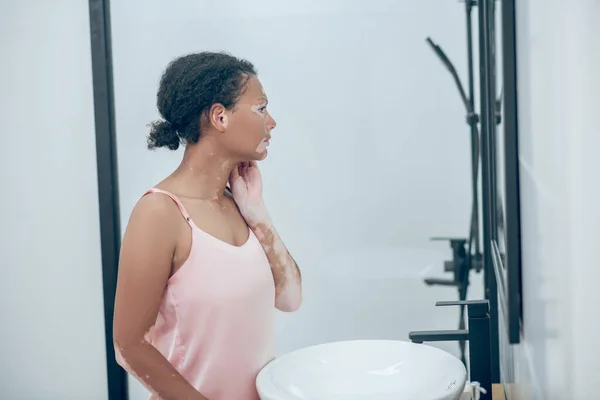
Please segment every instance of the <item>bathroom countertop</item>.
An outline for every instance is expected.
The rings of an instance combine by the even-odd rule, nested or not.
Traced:
[[[504,386],[501,384],[493,384],[492,391],[492,399],[495,400],[506,400],[505,392],[504,390]]]
[[[492,400],[506,400],[505,392],[503,384],[493,384],[492,389]],[[461,395],[460,400],[472,400],[473,398],[473,394],[472,394],[467,391],[466,391]]]

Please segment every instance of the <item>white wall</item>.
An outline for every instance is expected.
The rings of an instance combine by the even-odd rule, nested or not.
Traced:
[[[596,295],[600,278],[599,259],[600,190],[597,177],[600,165],[597,155],[600,144],[597,111],[600,100],[600,57],[597,42],[600,32],[597,22],[600,17],[600,4],[593,0],[571,2],[534,0],[527,2],[517,2],[517,19],[520,131],[520,158],[523,254],[524,342],[515,348],[518,386],[514,390],[514,399],[581,400],[597,398],[597,372],[600,368],[600,346],[597,336],[599,329]]]
[[[225,50],[255,62],[270,99],[270,111],[278,122],[268,159],[262,163],[266,201],[281,234],[303,270],[306,302],[297,314],[279,315],[277,336],[279,353],[322,341],[367,337],[406,339],[409,330],[458,328],[458,309],[434,309],[435,300],[456,299],[453,288],[426,288],[420,281],[427,274],[442,276],[444,258],[450,257],[447,243],[429,243],[430,236],[465,236],[468,232],[471,203],[469,130],[465,120],[465,112],[451,77],[424,40],[429,35],[443,47],[467,83],[464,4],[436,0],[401,2],[395,0],[279,1],[220,1],[217,7],[206,1],[112,1],[111,5],[121,207],[123,227],[138,196],[176,168],[182,153],[146,151],[147,124],[157,117],[155,101],[159,76],[170,60],[185,53],[206,50]],[[481,276],[474,276],[473,296],[481,298]],[[132,398],[143,398],[146,392],[132,381]],[[437,344],[458,355],[457,343]]]
[[[7,400],[26,399],[102,400],[107,398],[100,247],[89,26],[87,2],[71,0],[53,1],[13,0],[2,2],[0,13],[0,126],[2,142],[0,149],[0,179],[2,186],[0,201],[0,328],[0,397]]]

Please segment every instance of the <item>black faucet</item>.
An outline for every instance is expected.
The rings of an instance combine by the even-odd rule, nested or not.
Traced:
[[[491,345],[490,308],[488,300],[468,300],[466,301],[445,301],[437,302],[435,306],[459,306],[466,305],[468,317],[468,330],[413,331],[409,333],[409,339],[415,343],[446,341],[469,341],[469,361],[470,381],[475,382],[479,382],[481,388],[485,389],[486,393],[481,393],[481,400],[492,400],[492,378]]]
[[[452,280],[448,279],[432,278],[425,278],[424,282],[428,285],[433,285],[456,286],[458,290],[459,300],[464,301],[467,297],[467,290],[469,283],[469,278],[470,270],[473,269],[479,273],[483,267],[482,257],[481,253],[471,254],[471,245],[467,243],[467,239],[461,238],[438,238],[430,239],[435,241],[444,240],[449,241],[452,249],[453,256],[451,261],[444,261],[444,268],[445,272],[453,272],[454,276]],[[465,330],[464,305],[461,304],[458,330]],[[459,344],[461,355],[461,361],[466,365],[465,351],[466,345],[465,340],[459,340]]]

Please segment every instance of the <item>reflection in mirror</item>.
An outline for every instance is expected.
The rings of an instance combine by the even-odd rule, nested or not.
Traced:
[[[468,77],[464,5],[430,0],[415,2],[317,1],[291,2],[261,0],[251,3],[235,0],[228,2],[231,7],[207,8],[206,2],[190,1],[174,2],[111,2],[111,12],[121,223],[124,233],[135,207],[151,198],[161,203],[178,223],[176,271],[165,286],[188,280],[204,295],[215,294],[208,279],[193,280],[182,264],[188,254],[191,224],[230,245],[244,246],[247,233],[229,198],[217,190],[206,191],[206,182],[226,181],[228,173],[210,175],[215,180],[164,181],[174,170],[180,179],[192,169],[200,176],[210,172],[210,150],[181,167],[182,160],[210,142],[232,154],[246,156],[260,147],[249,124],[269,122],[269,150],[256,159],[262,180],[262,195],[271,222],[302,271],[302,306],[295,312],[274,312],[273,355],[280,355],[318,343],[356,339],[406,339],[413,329],[458,329],[461,310],[435,308],[436,301],[459,299],[457,282],[468,282],[470,291],[459,295],[479,299],[484,298],[481,274],[481,262],[465,268],[465,252],[480,253],[477,229],[472,228],[473,212],[473,148],[478,145],[465,121],[465,105],[457,95],[456,87],[424,39],[431,37],[444,49],[461,77]],[[255,95],[261,86],[268,98],[267,114],[260,113],[264,105],[239,97],[247,108],[210,107],[204,125],[212,128],[194,147],[185,143],[197,139],[190,123],[201,109],[181,107],[182,112],[171,114],[157,97],[161,77],[173,59],[206,51],[223,51],[254,64],[258,79],[246,94]],[[164,92],[198,94],[204,91],[192,90],[201,78],[192,76],[181,80],[187,84]],[[430,237],[453,237],[473,247],[450,251],[448,243],[431,241]],[[130,399],[146,398],[147,390],[134,376],[130,380]],[[445,279],[445,272],[458,274],[452,285],[426,286],[425,277]],[[431,344],[461,359],[462,351],[457,341]],[[148,151],[146,139],[151,132],[167,146]],[[176,196],[183,207],[162,193],[143,194],[155,186]],[[203,245],[196,255],[208,254],[207,236],[198,234]],[[181,219],[183,209],[191,218]],[[151,330],[159,338],[161,330]]]

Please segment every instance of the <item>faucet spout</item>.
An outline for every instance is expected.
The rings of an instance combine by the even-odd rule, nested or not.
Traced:
[[[469,340],[469,369],[471,381],[476,381],[480,383],[481,387],[486,389],[489,393],[481,395],[481,400],[491,400],[492,373],[491,354],[491,331],[489,309],[489,300],[466,300],[464,301],[457,301],[437,302],[435,306],[453,306],[460,305],[467,306],[468,320],[468,330],[413,331],[409,333],[409,339],[414,343]]]
[[[468,340],[469,334],[467,330],[438,330],[436,331],[413,331],[409,333],[409,338],[412,342],[417,343],[429,342],[452,341]]]

